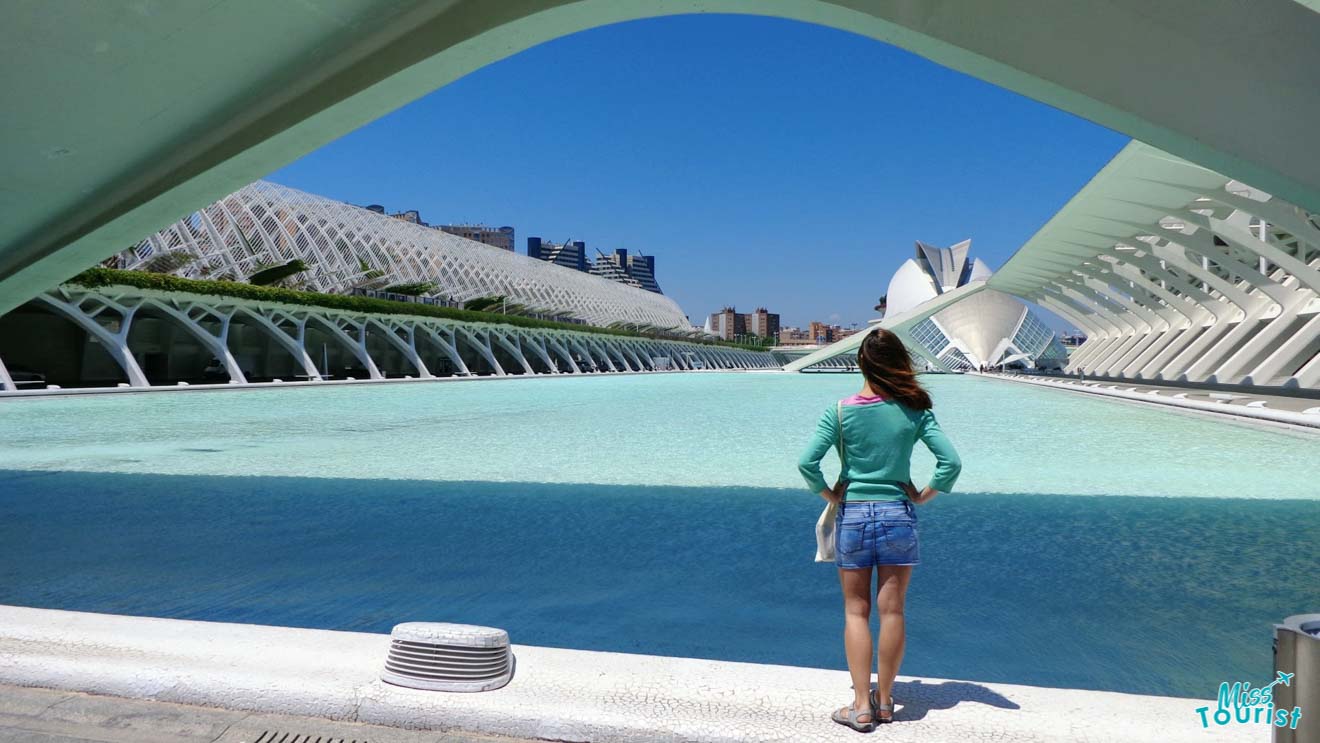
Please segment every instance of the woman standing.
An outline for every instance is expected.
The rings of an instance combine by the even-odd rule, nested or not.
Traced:
[[[836,527],[836,562],[844,599],[845,618],[844,643],[854,694],[853,704],[832,713],[835,721],[866,733],[893,720],[892,688],[905,649],[904,600],[913,567],[920,562],[915,504],[922,504],[951,489],[961,469],[960,458],[934,418],[930,396],[917,380],[906,348],[894,333],[877,327],[864,340],[856,357],[864,380],[861,392],[830,406],[823,415],[798,467],[812,492],[839,505]],[[920,492],[910,483],[909,467],[913,446],[920,439],[938,460],[934,477]],[[869,622],[873,594],[880,614],[877,691],[869,694],[872,650]],[[820,461],[831,446],[838,447],[843,469],[838,484],[831,489],[821,475]],[[878,578],[874,595],[871,580],[873,567]]]

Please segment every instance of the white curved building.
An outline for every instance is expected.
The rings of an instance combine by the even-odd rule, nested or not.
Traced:
[[[923,319],[908,330],[911,339],[922,346],[927,353],[920,353],[928,368],[944,370],[962,370],[986,366],[1019,364],[1026,367],[1060,368],[1067,359],[1066,351],[1053,332],[1023,303],[1004,293],[992,290],[982,290]],[[900,315],[953,290],[990,277],[992,272],[983,262],[969,255],[971,240],[965,240],[949,248],[941,248],[917,241],[915,256],[902,264],[890,281],[886,296],[886,315],[891,317]]]
[[[1320,214],[1140,142],[1131,142],[987,281],[990,287],[1032,300],[1068,319],[1086,332],[1087,340],[1073,354],[1065,371],[1090,377],[1315,390],[1320,387]]]
[[[594,325],[606,326],[616,322],[687,330],[691,327],[680,307],[669,297],[386,216],[371,211],[260,180],[188,216],[143,240],[121,259],[120,267],[131,269],[162,263],[162,256],[177,255],[172,273],[189,278],[245,280],[260,270],[301,258],[311,268],[295,276],[299,289],[344,294],[354,288],[380,289],[397,284],[433,283],[434,288],[426,294],[460,302],[480,297],[505,296],[509,301],[552,313],[564,313]]]

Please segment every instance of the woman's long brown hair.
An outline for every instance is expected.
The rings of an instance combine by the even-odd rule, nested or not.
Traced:
[[[869,332],[858,350],[858,363],[860,370],[872,389],[883,393],[890,398],[914,410],[927,410],[932,408],[932,402],[928,393],[920,384],[913,369],[910,356],[902,341],[891,331],[878,327]]]

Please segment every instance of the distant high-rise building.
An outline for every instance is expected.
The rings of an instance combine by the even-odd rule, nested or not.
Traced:
[[[753,313],[737,313],[734,307],[726,306],[719,311],[710,315],[706,325],[706,332],[726,340],[734,340],[736,336],[753,335],[764,337],[778,338],[780,319],[778,313],[770,313],[764,308],[757,308]]]
[[[732,340],[736,337],[746,333],[746,321],[747,315],[737,313],[734,307],[726,306],[719,311],[710,315],[706,327],[707,332],[725,340]]]
[[[515,241],[515,229],[511,226],[505,226],[493,228],[482,225],[461,224],[457,225],[438,225],[436,228],[444,232],[510,251],[514,251]]]
[[[815,340],[809,336],[808,331],[794,327],[780,329],[778,337],[778,343],[783,346],[802,345],[815,345]]]
[[[638,282],[642,288],[655,293],[662,293],[655,276],[655,260],[654,256],[639,254],[627,256],[627,274]]]
[[[585,241],[567,241],[562,244],[556,244],[543,240],[539,237],[527,237],[527,256],[583,272],[587,272],[586,249]]]
[[[607,255],[597,251],[597,255],[590,268],[590,273],[616,282],[640,288],[641,284],[629,275],[627,269],[627,250],[616,250],[611,254]]]
[[[834,342],[832,328],[830,325],[816,321],[810,321],[808,328],[808,337],[815,343],[823,345]]]
[[[567,241],[562,244],[555,244],[534,236],[527,238],[527,256],[550,262],[655,293],[663,294],[655,277],[655,257],[640,254],[630,255],[626,249],[617,249],[607,254],[598,252],[595,259],[587,261],[585,241]]]
[[[778,336],[780,327],[780,316],[776,313],[770,313],[763,307],[759,307],[747,316],[747,331],[754,335],[773,338]]]
[[[809,325],[806,333],[812,343],[826,344],[835,342],[861,331],[860,327],[845,328],[838,325],[812,321]]]
[[[393,218],[413,224],[428,226],[426,222],[422,221],[418,210],[409,210],[389,215]]]
[[[609,254],[598,254],[591,267],[591,273],[659,294],[663,293],[657,283],[654,273],[655,257],[638,254],[630,256],[626,249],[617,249]]]

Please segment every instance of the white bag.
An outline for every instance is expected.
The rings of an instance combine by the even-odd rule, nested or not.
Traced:
[[[817,547],[815,562],[834,562],[835,558],[837,504],[833,502],[828,502],[822,512],[816,523],[816,537]],[[840,482],[842,482],[842,470],[844,459],[844,449],[840,401],[836,406],[836,415],[838,434],[836,444],[841,464]],[[839,489],[836,482],[835,491]]]
[[[816,535],[817,547],[815,562],[833,562],[835,558],[835,524],[838,507],[835,503],[829,502],[824,508],[816,524]]]

